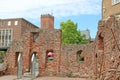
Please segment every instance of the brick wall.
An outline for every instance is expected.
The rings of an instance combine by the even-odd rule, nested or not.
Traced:
[[[61,68],[60,66],[61,70],[60,68],[61,76],[68,76],[71,72],[72,74],[76,73],[81,75],[81,76],[85,74],[84,69],[85,69],[84,62],[85,61],[79,61],[77,58],[77,52],[80,50],[84,51],[83,50],[85,46],[86,45],[62,45],[61,60]],[[76,76],[75,74],[74,76]]]
[[[112,17],[105,21],[100,21],[98,27],[98,32],[95,42],[96,46],[95,48],[95,52],[97,55],[96,62],[95,60],[96,64],[95,62],[96,66],[96,72],[94,73],[98,74],[95,76],[100,79],[101,78],[103,78],[107,80],[111,79],[113,80],[117,80],[119,72],[120,68],[119,70],[120,64],[120,54],[119,43],[120,39],[119,41],[120,37],[119,35],[120,31],[119,29],[120,27],[120,18],[112,16]],[[99,43],[99,41],[100,37],[98,36],[102,36],[103,42],[102,41],[103,49],[101,50],[100,51],[98,47],[102,45],[97,43]],[[113,72],[117,71],[116,72],[116,73]]]
[[[120,38],[119,33],[120,35],[120,18],[118,17],[110,16],[112,17],[107,20],[103,20],[99,21],[98,27],[98,31],[94,42],[84,45],[62,45],[61,40],[61,32],[60,30],[56,30],[50,29],[42,30],[31,32],[25,32],[21,38],[13,42],[12,46],[10,48],[7,52],[7,54],[6,58],[8,65],[8,71],[6,71],[10,74],[16,74],[17,70],[17,68],[15,65],[16,56],[15,58],[16,52],[22,52],[23,54],[23,64],[22,62],[23,69],[23,73],[29,71],[30,71],[30,65],[31,56],[33,52],[37,52],[39,55],[39,68],[40,76],[68,76],[72,74],[72,77],[88,77],[93,79],[94,80],[100,79],[113,80],[117,80],[118,76],[119,77],[120,71],[120,47],[119,49]],[[48,61],[46,53],[47,50],[49,50],[52,49],[54,53],[54,58],[52,61]],[[83,62],[78,61],[77,56],[77,51],[78,53],[82,49],[81,56],[85,57]],[[36,32],[38,35],[38,42],[35,42],[33,41],[34,37],[33,37]]]
[[[41,15],[41,29],[54,29],[54,16],[53,16],[49,14],[44,14],[46,15]]]

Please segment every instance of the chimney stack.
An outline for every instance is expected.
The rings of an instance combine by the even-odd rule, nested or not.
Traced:
[[[43,14],[45,15],[41,15],[41,29],[54,29],[54,16],[53,16],[49,14]]]

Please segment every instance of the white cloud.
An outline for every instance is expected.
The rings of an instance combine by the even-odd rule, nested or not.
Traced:
[[[74,15],[85,14],[99,14],[101,11],[101,0],[1,0],[0,3],[0,18],[4,18],[19,17],[23,17],[28,18],[35,19],[39,17],[40,17],[41,14],[51,13],[55,14],[53,15],[57,17],[59,16],[62,17]]]

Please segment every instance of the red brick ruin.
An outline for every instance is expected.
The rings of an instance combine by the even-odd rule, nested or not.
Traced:
[[[92,80],[120,80],[120,17],[111,16],[111,17],[106,20],[103,20],[99,21],[98,26],[98,31],[96,37],[94,41],[85,45],[76,45],[78,44],[70,45],[63,45],[61,41],[61,34],[62,34],[61,30],[54,29],[54,17],[50,15],[42,15],[41,18],[41,29],[37,28],[26,27],[28,29],[24,29],[24,33],[22,33],[21,37],[13,41],[12,44],[8,50],[6,55],[5,60],[7,63],[7,69],[6,73],[11,75],[13,74],[17,75],[17,67],[18,69],[17,63],[18,53],[22,53],[22,68],[23,74],[27,72],[30,72],[31,68],[31,58],[34,53],[37,53],[38,60],[39,66],[39,76],[62,76],[81,77],[89,78]],[[78,59],[82,56],[85,59],[80,60]]]

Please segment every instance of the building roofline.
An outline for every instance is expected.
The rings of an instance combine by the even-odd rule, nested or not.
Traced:
[[[20,18],[23,20],[33,25],[37,28],[39,28],[39,27],[27,20],[23,18]]]
[[[41,18],[46,17],[54,18],[54,16],[50,14],[43,14],[42,13]]]
[[[33,23],[29,21],[24,18],[7,18],[5,19],[0,19],[1,20],[23,20],[33,25],[37,28],[40,28],[34,24]]]

